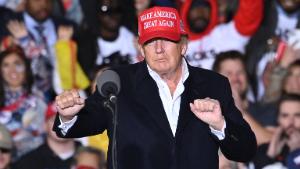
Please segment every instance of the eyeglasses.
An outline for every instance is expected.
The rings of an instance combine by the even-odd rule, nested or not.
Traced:
[[[0,148],[0,153],[10,153],[11,151],[11,149],[5,148]]]

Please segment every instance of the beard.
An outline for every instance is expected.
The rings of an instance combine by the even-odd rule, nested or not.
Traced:
[[[189,20],[190,30],[195,33],[200,33],[204,31],[205,31],[208,26],[209,22],[210,21],[204,18],[199,17],[195,19],[191,19]]]
[[[278,2],[283,10],[288,14],[292,14],[296,12],[300,9],[300,3],[298,2],[292,1],[294,0],[282,1],[278,0]]]

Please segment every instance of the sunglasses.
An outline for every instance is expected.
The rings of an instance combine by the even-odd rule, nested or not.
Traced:
[[[0,152],[3,153],[10,153],[11,151],[11,149],[5,148],[0,148]]]

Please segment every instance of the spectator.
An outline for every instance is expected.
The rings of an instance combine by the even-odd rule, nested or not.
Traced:
[[[271,167],[280,166],[287,166],[286,160],[289,160],[288,164],[291,164],[292,161],[297,164],[294,160],[300,157],[300,111],[299,113],[300,107],[300,95],[291,94],[287,94],[282,96],[279,102],[278,117],[278,127],[275,132],[269,144],[266,144],[259,146],[257,154],[253,161],[256,169],[257,168],[259,169],[267,166]]]
[[[73,163],[72,169],[105,169],[106,167],[105,156],[103,152],[99,150],[92,147],[80,147],[76,152],[74,160],[74,165]]]
[[[98,65],[105,64],[110,61],[109,57],[114,56],[121,57],[125,60],[127,60],[131,63],[136,62],[137,51],[134,45],[134,34],[121,24],[122,19],[122,15],[125,10],[124,10],[119,0],[99,0],[97,4],[97,12],[99,26],[96,33],[90,31],[86,32],[82,32],[78,42],[78,47],[79,57],[78,59],[84,70],[89,76],[93,69]]]
[[[13,143],[12,138],[9,132],[6,127],[2,124],[0,122],[0,169],[10,169],[11,162],[12,160],[12,155]]]
[[[40,127],[43,125],[44,121],[46,106],[45,102],[39,97],[38,92],[31,90],[33,81],[32,75],[30,67],[29,62],[25,57],[23,50],[20,47],[14,46],[0,53],[0,62],[1,72],[0,77],[1,81],[0,86],[0,123],[4,124],[8,129],[12,135],[16,148],[16,152],[14,158],[15,159],[41,145],[43,141],[43,136],[44,130]]]
[[[288,69],[288,73],[286,78],[284,82],[283,91],[283,92],[287,93],[291,93],[298,94],[300,95],[300,60],[297,60],[290,65]]]
[[[268,81],[266,85],[264,86],[268,86],[265,91],[265,93],[263,97],[263,101],[266,102],[277,102],[280,97],[282,93],[282,92],[287,93],[293,93],[300,94],[299,67],[300,69],[300,49],[295,50],[292,46],[287,46],[283,54],[282,58],[271,65],[271,68],[269,77],[264,77],[269,79],[264,81]]]
[[[181,9],[181,15],[189,36],[188,50],[186,56],[187,60],[191,65],[208,69],[211,69],[216,55],[221,52],[231,50],[236,50],[243,53],[245,45],[246,45],[249,39],[255,32],[259,26],[260,23],[263,16],[262,12],[263,4],[262,0],[240,0],[238,9],[236,14],[231,22],[224,24],[218,24],[218,11],[217,0],[186,0]]]
[[[225,52],[218,54],[215,61],[213,65],[213,70],[225,76],[229,79],[234,100],[236,105],[242,113],[243,117],[250,125],[255,134],[257,140],[257,144],[259,145],[267,143],[271,140],[272,132],[268,131],[265,127],[254,118],[252,116],[252,112],[249,112],[251,108],[249,109],[252,105],[246,97],[248,88],[248,79],[246,71],[245,56],[239,52],[235,51],[229,51]],[[222,153],[219,153],[219,169],[234,169],[243,168],[244,164],[228,160]],[[266,120],[265,114],[271,114],[267,113],[261,112],[264,113],[263,119]],[[275,119],[275,112],[273,115]],[[270,121],[269,117],[266,118]],[[261,113],[255,113],[256,115]]]
[[[13,169],[46,169],[44,168],[51,169],[70,169],[71,163],[73,160],[74,155],[77,147],[79,147],[79,143],[76,142],[72,139],[66,139],[58,138],[54,132],[52,131],[52,127],[55,119],[56,109],[54,104],[49,104],[46,115],[45,120],[44,127],[46,131],[46,141],[40,146],[38,148],[27,154],[13,164]]]
[[[223,52],[217,55],[217,57],[213,66],[213,70],[227,77],[229,80],[231,87],[235,104],[243,114],[243,118],[249,123],[256,136],[258,146],[259,145],[269,142],[273,133],[269,131],[262,125],[267,125],[259,122],[265,122],[261,120],[267,120],[271,121],[276,118],[275,112],[269,112],[264,114],[257,117],[260,121],[256,120],[256,116],[252,117],[254,115],[261,114],[256,112],[252,114],[253,109],[249,108],[253,105],[246,97],[248,88],[248,79],[246,71],[245,56],[240,53],[236,51],[230,51],[226,52]],[[277,125],[274,121],[273,126]],[[270,121],[268,124],[273,124]]]
[[[265,90],[271,86],[267,86],[266,81],[269,79],[268,74],[269,74],[268,69],[273,63],[277,56],[282,55],[282,46],[288,42],[290,38],[290,34],[300,25],[300,1],[296,0],[266,0],[264,6],[265,6],[264,13],[263,21],[258,30],[253,36],[249,42],[247,46],[247,70],[250,74],[250,78],[251,86],[253,89],[253,95],[251,100],[256,101],[262,101],[265,94]]]

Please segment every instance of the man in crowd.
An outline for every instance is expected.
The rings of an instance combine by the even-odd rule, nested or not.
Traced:
[[[300,96],[296,94],[287,94],[283,95],[279,102],[278,116],[277,121],[278,119],[278,127],[275,131],[273,136],[269,144],[264,144],[258,148],[258,152],[253,161],[256,168],[262,168],[267,166],[271,167],[280,166],[284,166],[290,169],[294,169],[299,168],[300,164],[299,160],[300,156],[300,111],[299,113],[300,107]]]

